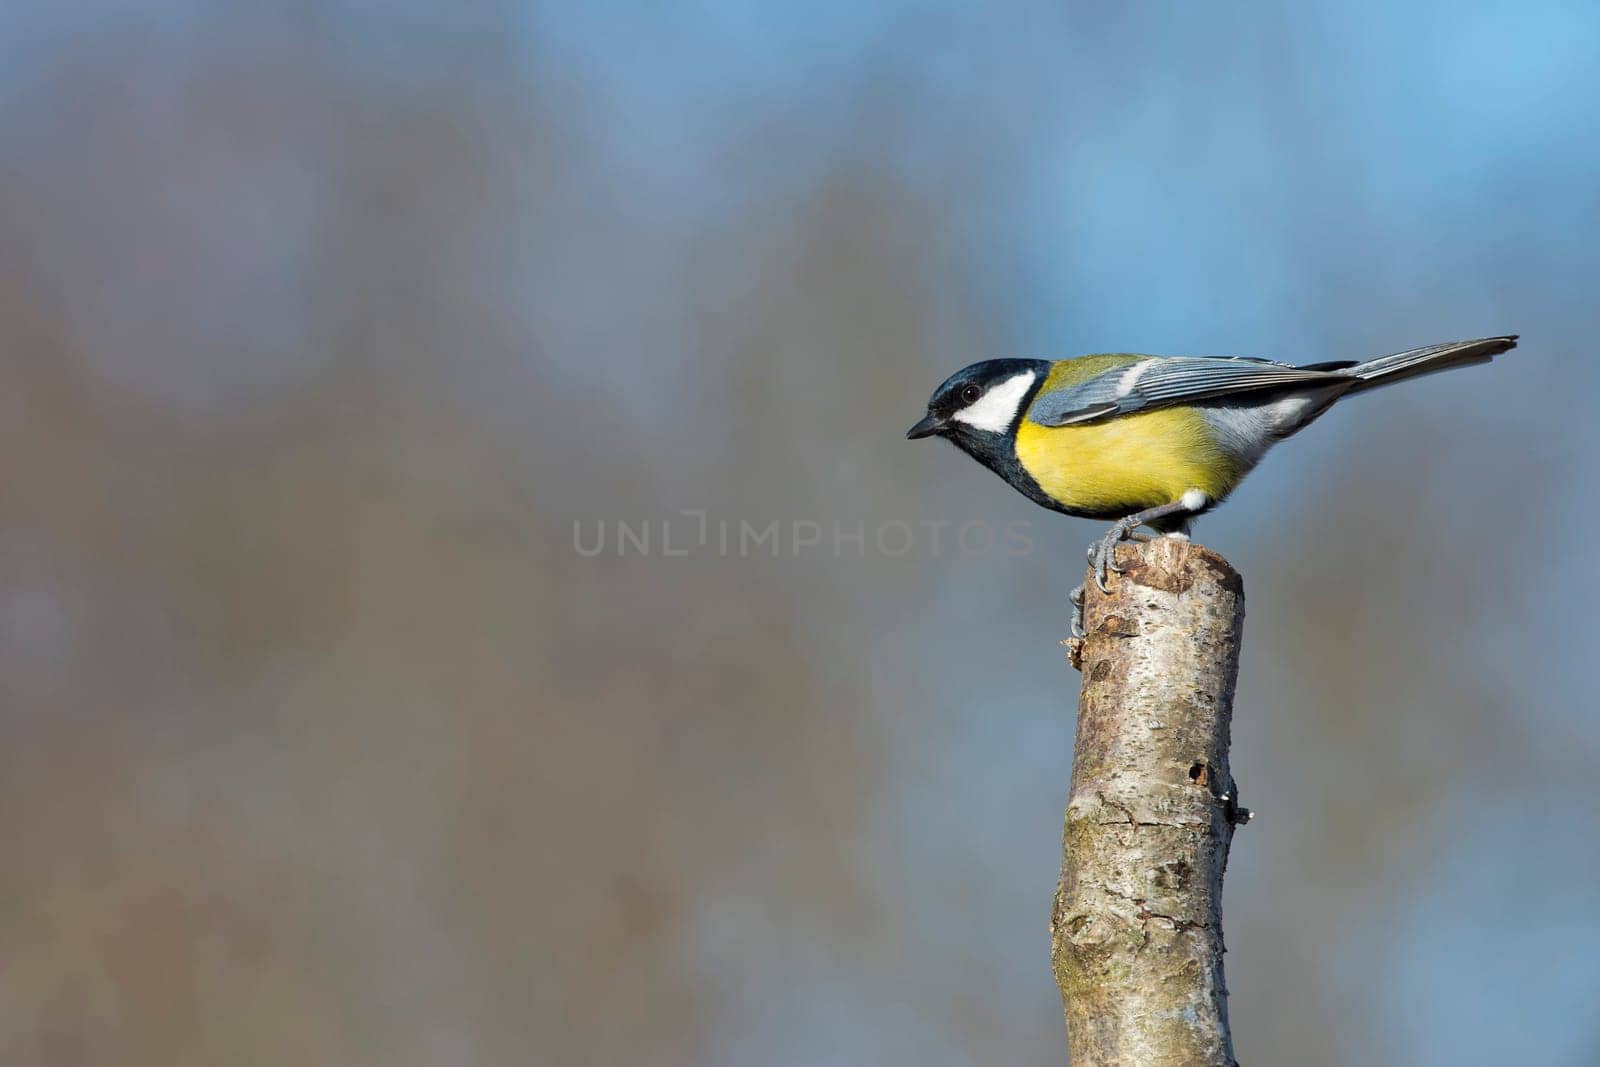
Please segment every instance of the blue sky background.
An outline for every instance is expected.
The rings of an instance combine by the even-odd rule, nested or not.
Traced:
[[[1592,677],[1599,379],[1591,349],[1600,279],[1600,13],[1590,4],[739,4],[12,4],[0,17],[0,411],[0,667],[7,966],[0,969],[0,1043],[11,1061],[506,1063],[884,1064],[1061,1063],[1065,1049],[1045,927],[1058,860],[1077,684],[1057,645],[1092,524],[1045,514],[949,448],[901,440],[939,380],[973,359],[1120,350],[1338,360],[1483,333],[1521,332],[1520,349],[1489,366],[1360,398],[1281,449],[1196,533],[1244,573],[1250,610],[1235,722],[1234,771],[1258,820],[1236,838],[1226,897],[1232,1020],[1243,1063],[1586,1064],[1600,1061],[1599,707]],[[684,509],[782,530],[779,552],[579,553],[573,534],[647,521],[693,531]],[[964,523],[1024,524],[1031,551],[963,551],[949,539]],[[867,531],[863,548],[831,543],[834,523]],[[910,527],[912,549],[885,552],[878,535]],[[796,547],[795,521],[825,531],[821,546]]]

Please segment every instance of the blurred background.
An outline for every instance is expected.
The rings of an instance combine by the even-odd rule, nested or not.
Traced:
[[[1236,838],[1226,897],[1231,1013],[1245,1064],[1600,1064],[1600,716],[1594,680],[1600,315],[1600,11],[1588,3],[1248,4],[339,3],[8,3],[0,19],[0,1053],[8,1064],[1056,1065],[1066,1052],[1046,933],[1071,756],[1077,683],[1059,644],[1093,524],[1046,514],[948,446],[901,439],[939,380],[973,359],[1121,350],[1330,360],[1515,330],[1523,347],[1496,363],[1351,402],[1280,451],[1196,534],[1244,572],[1250,607],[1233,766],[1257,821]]]

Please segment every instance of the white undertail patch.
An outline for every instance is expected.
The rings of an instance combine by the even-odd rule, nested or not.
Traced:
[[[1272,445],[1297,431],[1323,411],[1345,388],[1334,385],[1293,394],[1262,403],[1247,395],[1197,408],[1212,428],[1220,448],[1234,459],[1242,472],[1251,469]]]
[[[997,433],[1005,433],[1015,419],[1022,401],[1035,379],[1034,373],[1030,371],[1018,374],[990,388],[978,399],[952,416],[953,420],[967,424],[977,429]]]
[[[1204,507],[1207,502],[1207,495],[1201,490],[1193,488],[1183,493],[1179,501],[1186,510],[1197,511]]]

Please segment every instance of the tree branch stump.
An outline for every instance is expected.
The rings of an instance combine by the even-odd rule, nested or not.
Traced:
[[[1063,1000],[1072,1067],[1236,1067],[1228,1023],[1220,900],[1233,827],[1248,820],[1229,769],[1230,723],[1244,613],[1242,579],[1220,555],[1181,539],[1163,538],[1118,548],[1123,574],[1111,576],[1109,596],[1088,580],[1084,639],[1066,642],[1082,678],[1070,796],[1065,818],[1062,867],[1051,922],[1053,967]]]

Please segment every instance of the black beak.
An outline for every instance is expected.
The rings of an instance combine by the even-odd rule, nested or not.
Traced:
[[[906,434],[907,439],[919,439],[935,435],[945,427],[944,421],[930,413],[908,430]]]

